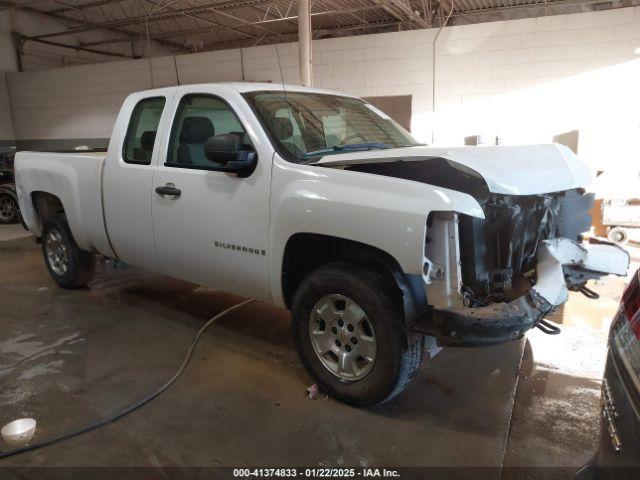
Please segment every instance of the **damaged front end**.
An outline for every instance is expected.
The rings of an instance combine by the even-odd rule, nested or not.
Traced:
[[[428,302],[432,308],[431,324],[418,327],[424,332],[436,336],[440,345],[475,346],[496,344],[519,338],[528,330],[536,326],[548,333],[559,333],[558,329],[543,318],[567,300],[568,290],[583,290],[586,295],[594,295],[585,285],[587,281],[611,273],[624,276],[630,259],[625,251],[613,244],[587,245],[580,243],[580,235],[591,227],[590,211],[594,197],[576,189],[557,193],[521,196],[487,193],[481,203],[486,215],[484,219],[448,212],[433,212],[428,219],[423,278]]]
[[[467,194],[483,209],[484,219],[455,212],[455,205],[448,211],[432,211],[428,214],[422,279],[415,278],[414,293],[419,285],[427,310],[424,315],[412,315],[411,330],[436,337],[440,345],[475,346],[496,344],[519,338],[535,325],[548,333],[558,333],[559,329],[543,319],[567,300],[569,290],[577,290],[593,298],[598,296],[586,287],[586,281],[610,274],[625,275],[629,262],[628,253],[613,244],[584,244],[580,235],[590,229],[593,197],[582,189],[591,182],[591,173],[572,151],[562,145],[549,145],[448,148],[418,147],[377,152],[359,152],[321,159],[317,165],[408,180]]]

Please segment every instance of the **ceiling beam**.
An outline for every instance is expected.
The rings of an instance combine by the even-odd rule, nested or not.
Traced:
[[[409,4],[403,0],[387,0],[391,5],[395,7],[413,23],[421,28],[429,28],[429,24],[427,20],[422,18],[415,12],[413,10]]]
[[[382,28],[395,27],[404,23],[396,20],[387,20],[364,24],[361,23],[341,26],[328,27],[312,30],[312,38],[319,39],[330,37],[337,37],[342,36],[357,30],[375,31]],[[297,40],[297,32],[291,32],[277,35],[263,37],[261,44],[270,44],[292,42]],[[226,42],[213,42],[205,44],[205,48],[210,50],[225,48],[230,48],[234,41]],[[238,46],[250,47],[255,46],[247,41],[239,40],[240,44]]]
[[[148,15],[142,15],[121,19],[98,23],[88,24],[64,31],[56,32],[48,34],[39,35],[38,38],[46,38],[84,32],[98,29],[111,28],[119,28],[146,21],[159,20],[177,17],[213,12],[220,10],[231,10],[255,5],[259,5],[275,3],[282,0],[228,0],[226,1],[178,9],[174,9],[170,11],[162,11],[152,12]]]
[[[213,30],[209,27],[198,27],[190,29],[183,29],[174,31],[158,32],[150,35],[150,39],[167,38],[178,38],[205,33],[209,33]],[[340,10],[331,10],[311,13],[311,17],[318,17],[330,15],[334,15],[358,13],[365,11],[382,9],[381,5],[369,5],[369,6]],[[258,26],[282,22],[296,21],[299,15],[291,15],[286,17],[274,18],[270,18],[253,22],[247,22],[246,26]],[[96,41],[97,42],[84,43],[85,46],[94,46],[121,42],[126,40],[115,39]],[[296,32],[279,32],[271,29],[272,35],[294,35]],[[375,23],[369,23],[365,25],[375,25]]]
[[[317,38],[326,35],[346,32],[356,30],[381,28],[382,27],[396,26],[405,22],[393,21],[381,21],[379,22],[372,22],[365,24],[360,23],[342,26],[328,27],[312,30],[313,36]],[[157,36],[167,35],[176,38],[186,37],[194,35],[211,33],[214,29],[205,27],[170,32],[166,32],[155,34]],[[241,46],[252,46],[255,42],[250,39],[236,39],[232,40],[218,41],[204,45],[207,48],[214,47],[219,48]],[[289,39],[294,40],[297,38],[297,32],[286,32],[275,35],[266,35],[261,37],[261,42],[285,42]]]
[[[217,11],[213,14],[230,18],[246,26],[254,26],[258,29],[271,34],[278,34],[279,32],[264,26],[238,17],[222,11]],[[163,4],[156,0],[145,0],[148,2],[156,6],[158,11],[161,9],[167,9],[176,10],[169,4]],[[218,24],[223,28],[231,28],[238,33],[249,37],[257,38],[258,35],[248,33],[226,25]],[[208,18],[198,15],[189,14],[189,16],[205,23],[217,23]]]
[[[88,25],[83,21],[60,14],[55,14],[44,12],[34,7],[27,5],[21,5],[9,0],[0,0],[0,6],[8,8],[11,8],[39,15],[47,16],[64,23],[65,22],[73,23],[79,25]],[[129,41],[136,41],[140,40],[140,36],[128,31],[110,27],[99,27],[95,29],[103,29],[124,36],[124,40]],[[183,51],[185,50],[183,45],[177,44],[167,40],[158,42],[171,49]],[[73,29],[69,29],[61,34],[59,35],[67,35],[71,34]],[[42,36],[33,36],[32,38],[42,38]]]
[[[392,20],[388,21],[373,22],[366,24],[361,23],[352,25],[337,27],[339,26],[313,30],[312,35],[314,39],[325,38],[322,36],[338,36],[352,32],[355,30],[377,30],[395,27],[404,23],[399,21]],[[203,46],[207,50],[215,50],[235,48],[242,48],[254,46],[249,40],[231,40],[229,41],[223,41],[208,43]],[[262,43],[267,42],[270,44],[292,42],[296,40],[298,35],[296,32],[270,36],[265,36]]]
[[[532,3],[527,4],[513,5],[508,5],[465,10],[455,10],[451,16],[454,17],[463,17],[469,15],[496,13],[513,10],[515,11],[522,10],[526,10],[546,8],[589,5],[601,3],[607,0],[528,0]]]
[[[66,7],[57,8],[52,10],[47,11],[43,11],[43,13],[50,14],[62,14],[68,12],[85,10],[89,8],[95,8],[104,6],[115,3],[119,3],[123,0],[94,0],[96,1],[91,1],[78,5],[74,5]]]
[[[246,32],[232,26],[229,26],[199,15],[188,13],[185,16],[226,30],[231,31],[240,35],[252,38],[256,38],[259,36],[254,34]],[[175,11],[175,9],[168,7],[157,1],[153,0],[144,0],[146,1],[158,9],[158,7],[170,8],[170,11]],[[148,21],[148,17],[149,16],[145,17],[145,21]],[[153,13],[153,9],[151,13]]]
[[[405,20],[405,18],[397,11],[391,6],[387,0],[373,0],[374,3],[379,6],[386,11],[386,12],[397,20],[401,22]]]
[[[131,58],[136,59],[141,58],[140,56],[123,54],[121,53],[98,50],[81,46],[65,44],[48,40],[38,39],[33,39],[17,34],[19,39],[23,45],[30,41],[37,43],[78,51],[81,51],[101,55],[114,57],[127,58]]]

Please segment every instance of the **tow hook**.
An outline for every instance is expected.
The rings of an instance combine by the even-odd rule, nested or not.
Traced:
[[[557,335],[561,333],[561,329],[555,325],[554,325],[543,319],[542,319],[537,322],[536,327],[546,334],[551,335]]]
[[[578,291],[590,299],[598,299],[600,298],[599,294],[589,288],[585,285],[583,285],[578,288]]]

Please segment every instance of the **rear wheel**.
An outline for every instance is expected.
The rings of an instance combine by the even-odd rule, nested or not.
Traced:
[[[17,223],[19,218],[18,215],[18,204],[16,198],[12,193],[4,191],[5,192],[0,192],[0,224],[8,224]]]
[[[44,223],[42,241],[42,247],[44,259],[51,276],[58,285],[64,288],[71,289],[79,288],[87,285],[92,278],[95,268],[95,253],[82,250],[78,247],[70,231],[66,221],[63,217],[57,216],[47,219]]]
[[[386,402],[401,393],[416,375],[422,360],[422,342],[418,341],[407,348],[400,293],[392,282],[376,271],[355,265],[337,263],[324,266],[311,273],[302,283],[295,296],[292,309],[294,339],[302,362],[323,391],[347,403],[359,406],[367,406]]]
[[[622,244],[627,243],[628,239],[628,233],[626,229],[621,227],[613,227],[607,232],[607,236],[610,241],[615,243]]]

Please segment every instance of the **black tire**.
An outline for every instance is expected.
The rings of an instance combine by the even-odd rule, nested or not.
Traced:
[[[55,216],[46,219],[43,226],[42,245],[43,256],[49,272],[54,281],[61,287],[67,289],[77,289],[85,286],[91,281],[95,268],[95,253],[81,250],[76,243],[70,231],[69,227],[65,218],[61,216]],[[51,234],[56,235],[58,233],[61,239],[60,243],[64,246],[66,257],[66,268],[64,272],[56,271],[56,267],[52,263],[50,259],[49,252],[52,247],[48,239]]]
[[[370,406],[387,402],[401,393],[414,378],[421,364],[423,351],[423,341],[417,341],[407,348],[401,297],[396,285],[384,275],[372,269],[347,263],[333,263],[321,267],[313,272],[302,282],[295,295],[292,310],[292,325],[295,344],[301,361],[322,390],[335,398],[355,406]],[[314,350],[309,329],[312,310],[320,299],[336,294],[342,295],[354,301],[364,312],[373,329],[377,346],[375,361],[369,372],[362,378],[350,381],[338,377],[327,368]]]
[[[11,224],[19,222],[19,209],[17,199],[14,193],[3,189],[0,193],[0,224]]]

